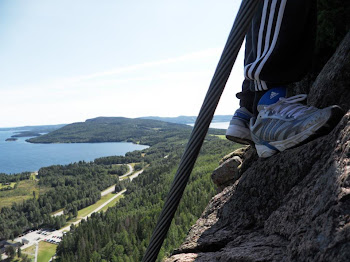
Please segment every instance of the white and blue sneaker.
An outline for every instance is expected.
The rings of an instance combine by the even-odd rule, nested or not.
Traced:
[[[246,109],[245,107],[240,107],[242,108],[237,109],[231,120],[228,128],[226,132],[226,138],[237,143],[244,144],[252,144],[249,127],[249,122],[253,114]]]
[[[309,141],[319,136],[326,134],[335,127],[343,115],[343,112],[339,106],[332,106],[322,109],[306,106],[297,102],[299,102],[306,99],[307,95],[298,95],[288,98],[280,97],[276,103],[270,104],[266,103],[266,96],[271,96],[272,89],[262,97],[259,103],[258,108],[259,113],[257,117],[250,120],[250,128],[252,139],[254,142],[259,157],[266,158],[290,148],[294,147]]]

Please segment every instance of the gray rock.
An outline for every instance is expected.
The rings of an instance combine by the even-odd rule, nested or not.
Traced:
[[[219,193],[226,187],[235,183],[236,180],[240,178],[241,175],[249,164],[255,159],[257,155],[255,150],[249,146],[244,146],[238,149],[223,157],[223,158],[220,162],[220,166],[214,170],[211,176],[212,180],[217,187]]]
[[[243,159],[243,157],[244,157],[247,150],[249,150],[250,147],[248,146],[242,146],[241,148],[237,149],[229,154],[225,156],[221,159],[220,164],[222,164],[226,161],[234,157],[234,156],[238,156],[239,158]]]
[[[315,106],[319,108],[323,108],[330,105],[337,104],[343,108],[347,112],[350,108],[350,103],[349,105],[350,97],[350,88],[349,84],[350,74],[350,31],[345,37],[341,44],[335,53],[332,57],[327,63],[324,67],[311,88],[308,98],[308,104]]]
[[[327,135],[300,146],[278,154],[267,159],[258,159],[253,149],[247,150],[242,157],[244,159],[237,177],[233,178],[233,184],[227,187],[212,199],[202,215],[191,229],[185,241],[167,261],[293,261],[350,261],[350,93],[349,86],[350,82],[349,65],[350,35],[348,34],[336,53],[322,71],[311,88],[309,103],[321,107],[338,103],[348,111],[337,126]],[[230,161],[225,164],[229,165],[233,165]]]
[[[239,168],[242,163],[242,159],[238,156],[233,156],[233,157],[227,160],[223,163],[216,169],[214,171],[211,176],[212,179],[214,183],[218,187],[219,191],[221,191],[227,186],[234,183],[240,176],[239,172]]]

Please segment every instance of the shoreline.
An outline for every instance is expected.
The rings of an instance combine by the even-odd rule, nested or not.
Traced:
[[[0,174],[14,175],[26,172],[36,172],[41,168],[56,165],[68,165],[73,163],[77,163],[81,161],[92,162],[101,157],[120,156],[125,156],[128,152],[139,151],[152,147],[148,145],[143,145],[125,141],[115,142],[73,143],[23,143],[23,140],[19,140],[19,144],[17,140],[13,143],[3,142],[10,150],[10,154],[4,154],[4,157],[0,161]],[[16,158],[12,157],[17,151],[22,151],[20,155]],[[34,150],[31,148],[35,146]]]

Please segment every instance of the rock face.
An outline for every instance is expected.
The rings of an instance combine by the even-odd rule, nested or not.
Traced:
[[[246,149],[242,156],[230,157],[212,174],[219,186],[226,187],[213,198],[198,221],[192,227],[184,243],[166,261],[170,262],[181,261],[231,261],[346,261],[350,261],[350,69],[350,32],[335,54],[323,69],[310,90],[308,104],[322,107],[339,103],[346,113],[340,122],[329,134],[298,147],[278,154],[267,159],[259,159],[253,148]],[[228,179],[221,179],[226,171]],[[241,165],[238,158],[244,159]]]
[[[247,146],[239,149],[224,157],[221,162],[219,167],[212,173],[211,177],[215,185],[217,185],[219,191],[221,191],[227,186],[234,183],[241,175],[240,170],[241,167],[243,162],[243,157],[248,155],[244,153],[248,150]]]

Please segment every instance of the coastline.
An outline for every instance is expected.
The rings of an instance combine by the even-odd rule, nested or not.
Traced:
[[[23,138],[11,143],[5,141],[0,134],[0,142],[3,149],[0,153],[0,172],[8,175],[12,175],[24,172],[34,172],[42,167],[45,167],[53,165],[64,165],[76,162],[83,161],[89,162],[101,157],[114,156],[123,156],[127,153],[137,150],[141,150],[151,147],[148,145],[143,145],[125,141],[121,142],[68,143],[32,143],[26,142]],[[7,134],[2,135],[7,136]]]

